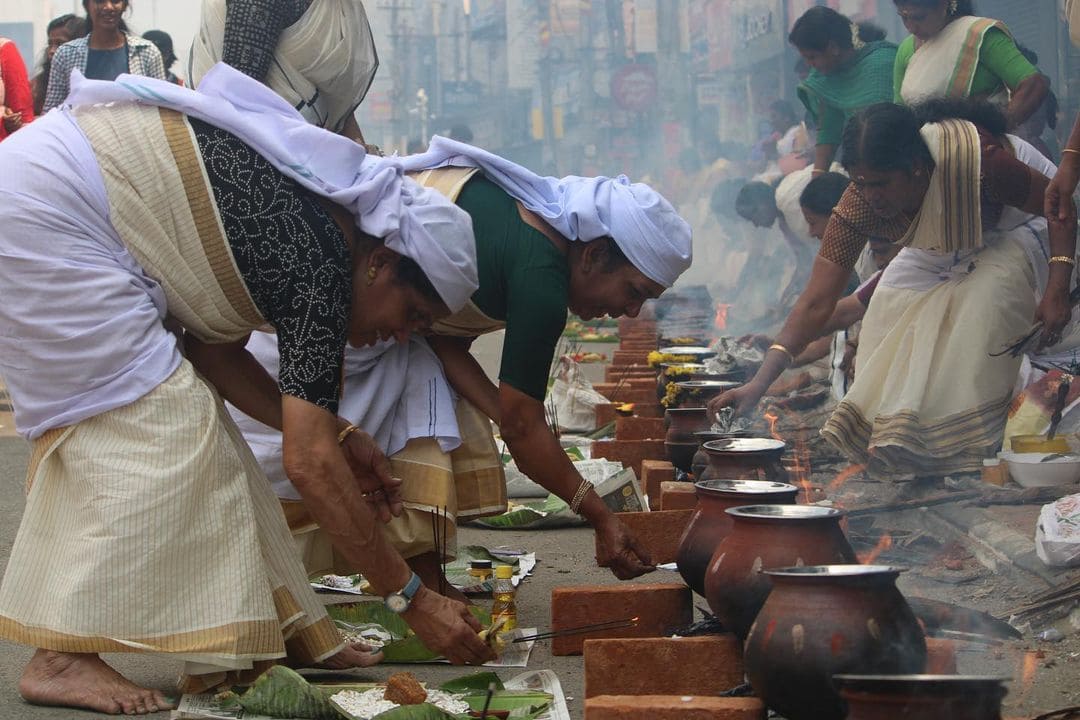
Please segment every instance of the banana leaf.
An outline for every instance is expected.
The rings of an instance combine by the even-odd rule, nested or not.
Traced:
[[[379,624],[392,634],[395,639],[383,647],[384,662],[393,664],[418,663],[429,663],[439,660],[442,656],[427,648],[402,618],[385,607],[381,602],[363,602],[327,606],[327,611],[332,619],[352,624]],[[487,626],[491,621],[490,610],[485,608],[470,606],[470,610],[482,625]]]
[[[475,673],[451,680],[439,686],[440,690],[455,694],[486,693],[490,686],[494,686],[496,691],[504,690],[504,685],[496,673],[488,671]]]
[[[530,500],[515,504],[511,510],[501,515],[481,518],[472,521],[473,524],[495,529],[527,529],[565,527],[584,524],[584,519],[570,511],[567,503],[556,495],[550,494],[547,498]]]
[[[541,714],[550,704],[553,700],[553,696],[547,693],[530,690],[500,690],[493,694],[488,709],[492,711],[510,711],[512,718],[532,719]],[[461,698],[469,704],[471,709],[475,711],[481,711],[486,701],[486,692],[466,695]]]
[[[257,678],[250,688],[238,696],[231,692],[224,694],[227,700],[236,702],[248,713],[280,718],[297,718],[311,720],[337,720],[339,716],[337,709],[329,702],[329,693],[309,683],[293,670],[279,665],[271,668]]]

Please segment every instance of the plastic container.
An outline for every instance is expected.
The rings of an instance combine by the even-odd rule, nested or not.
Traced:
[[[509,565],[498,565],[495,569],[495,586],[493,592],[494,599],[491,616],[494,625],[501,617],[504,622],[499,630],[500,634],[509,632],[517,628],[517,610],[515,598],[516,591],[512,581],[513,567]]]
[[[1019,435],[1010,437],[1010,445],[1013,453],[1070,453],[1071,449],[1064,438],[1060,435],[1051,440],[1047,439],[1045,435]]]
[[[1010,477],[1018,484],[1024,487],[1042,487],[1068,485],[1080,482],[1080,455],[1069,455],[1047,459],[1052,453],[1014,453],[1001,453],[1001,458],[1006,461]]]

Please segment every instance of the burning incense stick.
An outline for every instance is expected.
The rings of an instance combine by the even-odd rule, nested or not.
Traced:
[[[639,617],[609,621],[571,628],[515,638],[510,642],[517,643],[538,640],[545,640],[560,637],[598,631],[634,627],[638,624]]]

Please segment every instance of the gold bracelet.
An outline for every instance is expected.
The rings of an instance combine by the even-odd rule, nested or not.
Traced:
[[[1062,154],[1069,153],[1080,155],[1080,149],[1066,148],[1062,150]]]
[[[815,169],[812,170],[812,176],[816,175],[825,174],[829,171],[825,170],[815,168]]]
[[[789,359],[789,362],[793,362],[795,358],[794,357],[793,353],[784,346],[780,344],[776,343],[769,346],[768,350],[777,350],[787,355]]]
[[[337,441],[340,446],[350,434],[356,431],[360,430],[360,427],[354,424],[350,424],[339,432],[337,436]]]
[[[583,480],[578,488],[569,504],[571,511],[575,514],[580,514],[580,509],[589,491],[593,489],[594,485],[589,480]]]
[[[1076,267],[1076,261],[1074,258],[1067,256],[1054,256],[1049,259],[1048,263],[1065,263],[1071,266]]]

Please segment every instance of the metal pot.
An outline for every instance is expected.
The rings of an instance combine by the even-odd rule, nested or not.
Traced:
[[[753,503],[783,505],[795,503],[798,488],[789,484],[752,480],[711,480],[694,483],[697,502],[696,508],[681,538],[676,560],[679,572],[688,585],[699,595],[705,595],[705,575],[712,557],[719,544],[729,533],[734,523],[733,519],[726,513],[728,509]]]
[[[784,442],[769,438],[753,438],[727,437],[722,439],[706,442],[702,446],[708,457],[708,465],[701,474],[699,480],[726,479],[757,479],[778,482],[787,482],[788,474],[782,465],[781,458],[786,447]]]
[[[978,676],[946,675],[836,675],[833,680],[848,708],[847,720],[890,720],[901,717],[907,720],[1001,720],[1001,703],[1007,691],[1002,684],[1005,678]]]
[[[834,674],[855,671],[879,674],[919,672],[926,664],[926,646],[922,627],[894,583],[902,570],[888,566],[849,565],[791,567],[764,571],[774,585],[746,641],[744,660],[749,681],[768,706],[790,720],[843,720],[846,708],[832,681]]]
[[[771,588],[769,577],[760,572],[764,569],[803,565],[821,565],[855,563],[857,558],[839,526],[844,513],[839,510],[814,506],[788,505],[759,505],[732,508],[724,511],[734,520],[729,534],[721,541],[711,559],[706,573],[704,587],[709,606],[722,624],[742,638],[746,637]]]

